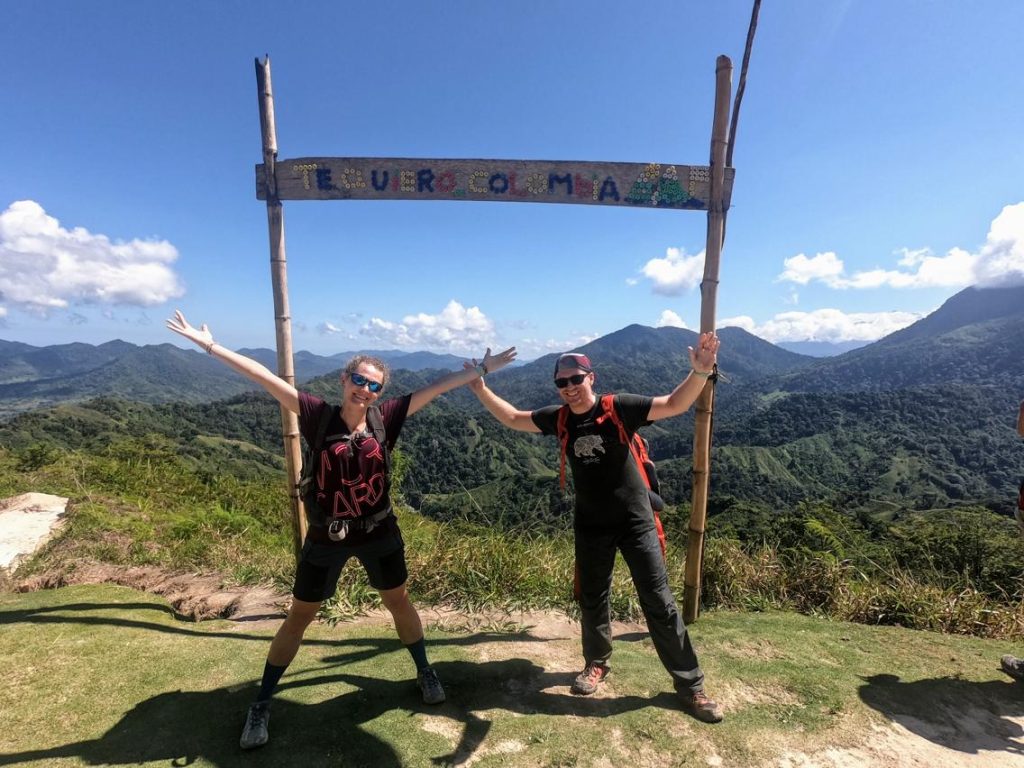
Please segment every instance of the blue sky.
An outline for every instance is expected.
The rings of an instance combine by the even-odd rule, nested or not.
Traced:
[[[253,167],[261,160],[254,58],[271,56],[280,155],[586,160],[704,164],[708,157],[716,55],[730,55],[738,80],[750,2],[372,2],[120,2],[6,3],[0,33],[0,338],[38,345],[119,338],[139,344],[180,341],[162,326],[176,306],[230,347],[274,345],[265,203],[255,199]],[[1019,83],[1024,4],[1017,2],[827,2],[794,0],[764,3],[734,153],[736,176],[718,292],[719,325],[738,324],[772,341],[874,339],[918,318],[967,285],[1024,279],[1024,92]],[[701,212],[474,202],[296,201],[284,203],[294,347],[326,354],[362,348],[428,349],[467,355],[515,344],[525,358],[569,348],[632,323],[697,326],[706,216]]]

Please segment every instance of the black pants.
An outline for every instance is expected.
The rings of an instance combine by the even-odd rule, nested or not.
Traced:
[[[703,675],[669,585],[664,561],[653,522],[637,521],[614,532],[577,529],[575,535],[575,550],[581,590],[580,598],[583,654],[586,662],[606,662],[612,653],[611,632],[610,591],[616,550],[621,551],[630,571],[652,640],[661,661],[671,676],[676,690],[691,693],[703,690]]]

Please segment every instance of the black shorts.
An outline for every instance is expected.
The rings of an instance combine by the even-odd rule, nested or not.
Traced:
[[[400,586],[406,582],[408,575],[404,552],[404,543],[397,527],[393,535],[352,546],[319,543],[307,540],[304,544],[296,573],[293,594],[296,599],[308,602],[319,602],[330,598],[335,592],[342,569],[351,557],[356,557],[365,568],[370,585],[378,590],[388,590]]]

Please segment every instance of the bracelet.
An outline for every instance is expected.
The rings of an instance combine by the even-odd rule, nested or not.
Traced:
[[[702,378],[706,380],[713,374],[713,370],[709,371],[699,371],[695,369],[691,369],[691,373],[696,376]]]
[[[479,374],[481,378],[487,374],[489,369],[485,366],[482,362],[475,367],[475,371]]]
[[[216,342],[211,340],[210,344],[205,345],[205,350],[207,354],[212,354],[212,347],[216,344],[218,344]]]

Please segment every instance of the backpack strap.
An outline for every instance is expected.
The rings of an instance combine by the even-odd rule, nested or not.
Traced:
[[[620,441],[628,446],[641,476],[646,486],[650,489],[650,483],[644,468],[644,461],[638,450],[636,439],[640,436],[636,433],[631,437],[627,431],[615,405],[615,395],[607,394],[601,397],[600,401],[603,414],[596,419],[596,423],[600,424],[609,419],[617,427]]]
[[[380,446],[384,456],[384,460],[386,476],[386,481],[390,484],[391,466],[391,454],[387,444],[387,436],[380,409],[375,405],[370,405],[367,410],[366,419],[367,425]]]
[[[566,483],[566,457],[568,438],[568,431],[567,424],[569,412],[569,406],[566,404],[559,409],[557,417],[557,436],[560,447],[560,488],[564,491]]]
[[[332,416],[336,415],[340,420],[340,406],[333,406],[322,410],[320,419],[318,426],[315,443],[311,447],[316,454],[319,454],[322,449],[326,439],[328,427]]]
[[[322,408],[315,436],[314,441],[309,447],[309,456],[311,460],[304,463],[301,469],[300,477],[295,487],[300,491],[300,496],[305,495],[314,477],[316,464],[314,457],[319,456],[327,437],[327,432],[332,416],[337,413],[340,419],[340,410],[338,406]]]

